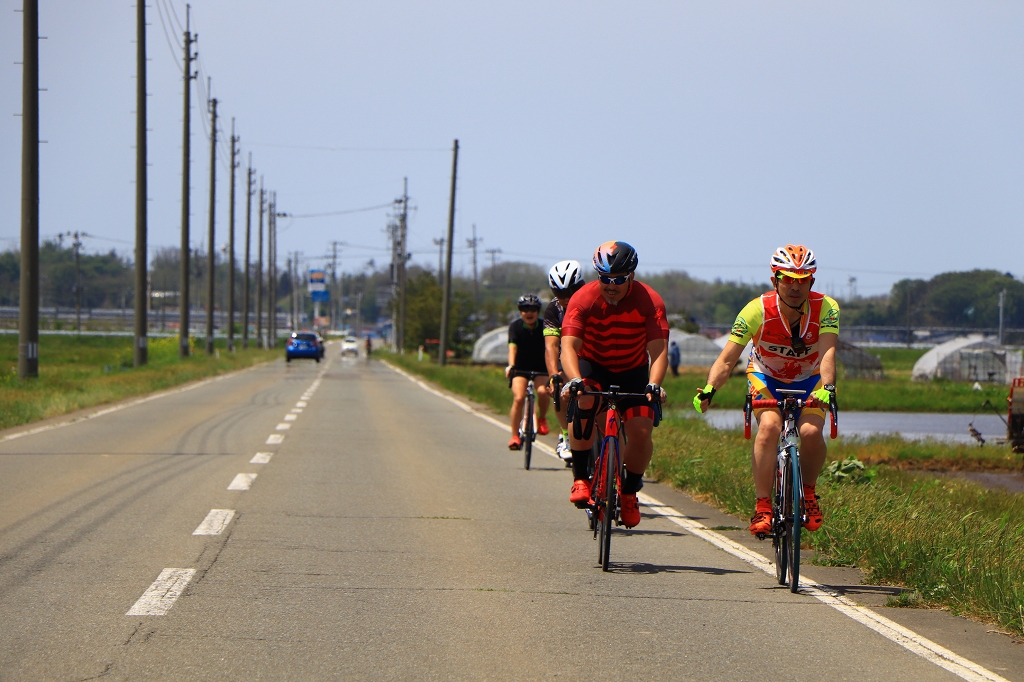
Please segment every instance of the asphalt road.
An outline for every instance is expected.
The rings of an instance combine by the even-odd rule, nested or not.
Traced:
[[[570,476],[560,463],[537,452],[533,470],[523,471],[521,455],[504,449],[508,434],[443,398],[433,395],[380,363],[334,359],[328,363],[273,363],[67,425],[0,442],[0,671],[2,680],[245,679],[698,679],[954,680],[959,678],[807,594],[790,594],[770,577],[648,508],[639,528],[613,536],[613,571],[601,573],[583,514],[567,503]],[[1002,637],[1002,649],[964,651],[1009,679],[1021,679],[1024,658]],[[969,637],[947,633],[943,646],[969,645]],[[204,524],[209,535],[193,535]]]

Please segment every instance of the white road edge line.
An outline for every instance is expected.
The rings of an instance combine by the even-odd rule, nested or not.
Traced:
[[[249,462],[251,464],[267,464],[270,460],[274,453],[264,452],[257,452]]]
[[[815,581],[801,577],[801,591],[834,608],[845,615],[934,664],[966,680],[973,682],[1010,682],[1001,676],[947,649],[909,629],[845,597],[829,591]],[[637,499],[653,511],[685,529],[694,535],[774,577],[776,568],[770,560],[672,509],[641,492]],[[509,426],[461,401],[437,390],[397,366],[382,360],[384,364],[430,393],[449,401],[467,412],[507,431]],[[552,448],[542,443],[535,443],[535,447],[558,459]]]
[[[236,491],[246,491],[250,489],[253,482],[257,478],[257,473],[239,473],[234,478],[227,488],[227,490]]]
[[[185,589],[197,570],[189,568],[164,568],[157,578],[125,615],[130,616],[160,616],[165,615]]]
[[[217,536],[228,526],[236,511],[228,509],[212,509],[201,523],[192,534],[194,536]]]

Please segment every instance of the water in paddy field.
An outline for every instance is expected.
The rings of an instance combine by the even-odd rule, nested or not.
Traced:
[[[974,426],[988,442],[1005,437],[1007,430],[1002,420],[994,414],[976,414],[964,413],[954,414],[875,412],[839,412],[840,435],[867,437],[880,435],[895,434],[909,440],[933,439],[950,442],[975,443],[968,431],[968,425],[973,421]],[[743,428],[743,410],[711,410],[703,416],[714,427],[722,429]],[[756,431],[756,423],[752,426]]]

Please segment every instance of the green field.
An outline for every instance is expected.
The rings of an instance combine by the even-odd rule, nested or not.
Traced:
[[[0,334],[0,429],[28,423],[42,419],[167,388],[193,380],[246,367],[280,357],[282,352],[269,352],[253,349],[231,353],[226,351],[223,339],[218,340],[219,358],[208,356],[201,351],[184,360],[178,359],[177,337],[149,338],[149,364],[139,369],[132,368],[132,337],[42,335],[40,339],[39,378],[22,380],[17,377],[17,334]]]
[[[808,547],[816,550],[815,562],[833,565],[854,565],[862,568],[873,583],[906,586],[914,591],[899,604],[937,606],[995,624],[1024,635],[1024,496],[985,489],[972,483],[906,471],[899,467],[927,468],[998,469],[1020,468],[1020,459],[1005,448],[906,442],[894,437],[865,441],[838,442],[830,448],[830,462],[855,456],[868,464],[865,474],[844,483],[824,472],[818,483],[826,522],[820,532],[803,534]],[[655,455],[648,474],[732,514],[745,518],[751,511],[753,489],[750,473],[751,444],[740,433],[713,429],[699,419],[669,416],[655,432]],[[504,414],[511,400],[501,369],[455,365],[444,368],[408,356],[380,355],[385,359]]]

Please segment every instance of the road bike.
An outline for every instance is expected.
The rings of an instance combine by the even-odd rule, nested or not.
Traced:
[[[588,440],[593,433],[596,414],[599,410],[605,410],[605,419],[601,443],[590,468],[591,497],[586,508],[591,530],[598,541],[598,562],[604,571],[608,571],[610,562],[610,545],[613,525],[621,525],[619,491],[624,477],[624,465],[621,452],[625,434],[621,427],[624,418],[619,405],[620,400],[631,398],[647,398],[647,393],[623,393],[616,385],[609,386],[609,391],[595,391],[574,386],[570,387],[570,398],[567,408],[567,420],[573,424],[573,435],[578,440]],[[577,405],[579,395],[595,396],[595,405],[585,411]],[[659,394],[652,402],[654,410],[654,426],[658,426],[662,417],[662,408]]]
[[[546,372],[525,371],[513,368],[509,373],[508,384],[511,389],[513,377],[522,376],[527,378],[527,385],[526,402],[519,430],[519,436],[524,455],[524,468],[529,471],[532,454],[532,443],[536,440],[535,413],[536,394],[534,381],[536,377],[546,376]]]
[[[748,393],[744,408],[744,437],[749,440],[751,433],[751,417],[754,409],[779,409],[783,416],[783,427],[778,443],[772,511],[771,534],[760,533],[756,535],[761,541],[771,536],[775,555],[776,575],[779,585],[788,585],[791,592],[796,593],[799,587],[800,539],[802,525],[807,520],[803,504],[803,488],[798,441],[797,421],[799,410],[808,405],[808,401],[797,396],[806,396],[806,391],[777,388],[776,393],[784,397],[780,399],[755,399]],[[831,438],[836,438],[838,428],[837,417],[838,408],[833,394],[828,408],[831,416]]]

